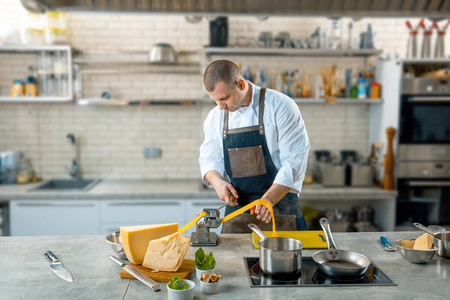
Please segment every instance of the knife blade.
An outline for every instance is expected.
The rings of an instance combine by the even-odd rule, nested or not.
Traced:
[[[149,287],[155,292],[160,292],[161,288],[160,284],[155,281],[138,270],[134,268],[117,258],[113,256],[109,255],[108,258],[122,267],[122,269],[123,269],[129,273],[137,279]]]
[[[51,263],[49,266],[52,271],[59,277],[69,282],[74,282],[74,279],[72,275],[67,269],[59,260],[52,251],[48,250],[48,251],[44,253],[44,255]]]
[[[380,237],[381,242],[384,247],[384,250],[390,252],[392,252],[396,250],[393,248],[392,248],[391,244],[387,238],[386,236],[382,235]]]

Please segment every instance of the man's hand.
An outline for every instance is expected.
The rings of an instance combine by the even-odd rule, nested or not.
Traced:
[[[238,205],[236,199],[239,197],[237,192],[231,184],[223,180],[218,172],[214,171],[209,171],[205,176],[205,177],[211,184],[215,190],[221,201],[223,201],[229,205],[230,206],[234,206]],[[234,200],[232,199],[234,196]]]
[[[272,219],[272,217],[269,211],[265,206],[258,204],[255,207],[255,212],[257,216],[257,219],[262,221],[266,223],[269,223]]]

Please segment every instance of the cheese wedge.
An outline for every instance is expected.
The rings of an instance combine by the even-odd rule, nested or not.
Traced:
[[[144,259],[143,266],[156,270],[163,271],[176,272],[181,266],[187,251],[189,243],[189,239],[182,237],[178,232],[168,236],[164,237],[160,239],[150,241],[147,252]]]
[[[430,235],[430,234],[426,233],[424,234],[418,238],[416,240],[414,244],[413,249],[420,250],[430,250],[432,246],[434,238]]]
[[[120,227],[120,233],[121,241],[128,260],[134,264],[142,264],[150,241],[166,236],[170,235],[178,231],[178,223],[172,223],[170,224],[164,224],[148,225],[136,226]]]

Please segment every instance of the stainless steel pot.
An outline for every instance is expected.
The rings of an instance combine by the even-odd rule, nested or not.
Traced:
[[[298,273],[301,269],[302,265],[302,249],[304,246],[303,242],[292,238],[280,237],[267,237],[260,229],[257,225],[251,223],[247,226],[262,239],[258,241],[259,249],[259,264],[262,271],[267,274],[272,275],[286,275]]]
[[[328,244],[328,250],[323,250],[315,253],[312,257],[321,272],[331,277],[354,277],[362,275],[366,272],[372,261],[365,255],[354,252],[343,250],[338,250],[332,236],[328,220],[322,217],[319,221],[325,233]]]
[[[419,223],[413,223],[414,226],[430,234],[434,237],[434,243],[438,246],[437,255],[446,258],[450,258],[450,231],[440,232],[436,232],[426,227]]]

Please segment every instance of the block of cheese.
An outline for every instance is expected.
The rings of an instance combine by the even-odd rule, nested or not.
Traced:
[[[136,226],[120,227],[120,236],[123,247],[127,257],[130,262],[137,265],[142,263],[146,254],[149,242],[152,240],[158,239],[162,237],[170,235],[178,231],[178,223],[173,223],[169,224],[164,224],[148,225]]]
[[[414,244],[413,249],[420,250],[430,250],[432,246],[434,238],[429,234],[427,233],[423,234],[423,235],[416,239]]]
[[[189,243],[189,239],[185,238],[178,233],[173,234],[159,239],[153,240],[149,242],[148,249],[144,259],[143,266],[156,270],[163,271],[176,272],[181,266],[187,251]]]

